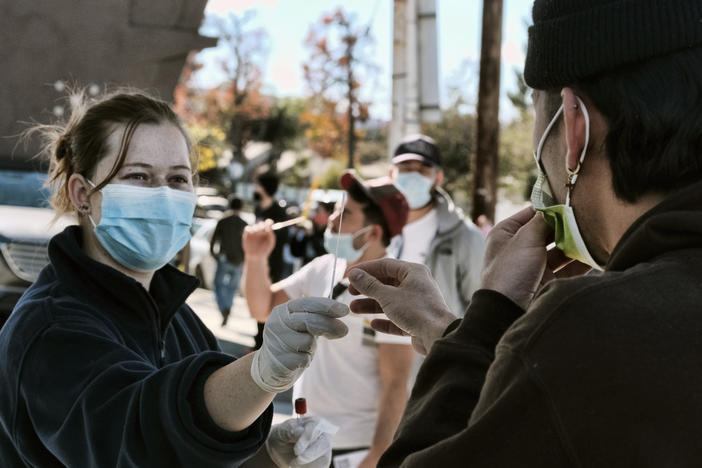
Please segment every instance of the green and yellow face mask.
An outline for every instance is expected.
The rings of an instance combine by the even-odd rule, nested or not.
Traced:
[[[538,166],[538,177],[531,194],[531,201],[535,209],[541,213],[547,223],[554,231],[555,237],[554,241],[557,247],[568,257],[586,264],[601,271],[604,267],[596,262],[589,252],[580,232],[575,217],[570,201],[571,193],[577,178],[586,153],[589,140],[589,115],[583,101],[576,97],[585,117],[586,125],[586,141],[576,169],[572,171],[568,168],[568,189],[565,204],[558,204],[555,199],[541,162],[541,152],[547,136],[563,112],[563,106],[561,106],[545,130],[534,155]]]

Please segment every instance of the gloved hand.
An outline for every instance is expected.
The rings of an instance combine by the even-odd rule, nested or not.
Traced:
[[[348,314],[350,309],[345,305],[327,298],[310,297],[293,300],[275,307],[267,321],[264,331],[262,347],[254,353],[251,370],[251,376],[258,386],[266,392],[279,393],[290,388],[310,363],[316,347],[316,337],[321,336],[331,339],[343,337],[348,331],[347,326],[337,318]]]
[[[326,468],[330,466],[332,445],[331,438],[338,428],[322,418],[311,416],[306,416],[301,418],[292,418],[272,427],[269,435],[265,443],[265,447],[270,458],[279,468]]]

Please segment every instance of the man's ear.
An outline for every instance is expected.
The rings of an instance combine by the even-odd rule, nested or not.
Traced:
[[[440,186],[442,182],[444,177],[444,173],[443,170],[439,169],[437,169],[437,173],[436,180],[434,186],[436,187]]]
[[[379,242],[377,243],[382,243],[383,231],[381,225],[375,224],[370,225],[372,226],[368,233],[369,237],[369,240],[373,240]]]
[[[574,92],[571,88],[564,88],[561,92],[563,108],[564,126],[567,148],[565,164],[571,170],[575,170],[578,166],[583,149],[587,143],[586,128],[586,120],[584,112]]]

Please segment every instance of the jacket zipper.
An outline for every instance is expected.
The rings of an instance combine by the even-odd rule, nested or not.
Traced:
[[[165,330],[162,330],[161,326],[160,315],[158,308],[155,302],[151,296],[147,291],[145,294],[147,297],[153,311],[152,317],[154,318],[155,324],[156,343],[158,348],[158,366],[162,368],[165,358]]]

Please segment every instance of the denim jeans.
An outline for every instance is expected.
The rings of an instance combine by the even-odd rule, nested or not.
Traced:
[[[229,263],[221,257],[217,262],[217,266],[214,281],[215,296],[218,308],[223,315],[228,314],[232,306],[234,295],[236,294],[242,274],[243,266],[236,266]]]

